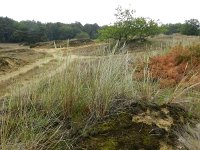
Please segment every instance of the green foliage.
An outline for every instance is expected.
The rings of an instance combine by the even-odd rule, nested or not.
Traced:
[[[98,36],[98,29],[99,29],[101,28],[97,25],[99,24],[94,23],[96,24],[85,24],[83,27],[83,31],[89,34],[90,38],[92,39],[96,39]]]
[[[112,25],[114,26],[104,26],[100,31],[99,29],[99,33],[100,37],[99,38],[103,40],[103,39],[107,39],[112,38],[116,40],[121,39],[122,39],[123,35],[123,30],[119,27],[116,25]]]
[[[33,43],[41,41],[43,41],[47,40],[47,37],[45,32],[46,30],[45,31],[45,27],[41,22],[29,21],[22,21],[16,24],[16,29],[13,34],[12,37],[13,37],[12,41],[8,41],[11,42],[22,42]]]
[[[181,29],[181,33],[185,35],[199,35],[200,32],[199,27],[200,29],[200,24],[198,20],[196,19],[189,19],[191,20],[186,20]]]
[[[81,32],[74,37],[77,39],[89,39],[91,37],[88,35],[89,34],[85,32]]]
[[[176,33],[180,33],[184,35],[200,35],[200,24],[198,20],[196,19],[189,19],[191,20],[186,20],[184,24],[179,23],[171,24],[165,24],[160,27],[162,29],[162,33],[169,35],[172,34]]]
[[[160,31],[158,25],[154,20],[150,19],[147,19],[142,17],[140,18],[135,18],[132,23],[132,27],[131,30],[134,36],[135,35],[137,38],[142,39],[143,39],[149,36],[153,36],[159,33],[160,33]]]
[[[14,36],[12,36],[14,32],[16,29],[15,25],[16,23],[15,21],[9,18],[5,17],[6,18],[0,17],[0,42],[3,42],[12,41],[13,37]]]
[[[117,12],[115,15],[117,20],[114,24],[115,25],[107,26],[106,26],[99,31],[101,40],[102,39],[106,39],[110,38],[120,40],[125,40],[139,39],[141,40],[149,36],[152,36],[157,34],[161,31],[160,30],[157,23],[154,20],[148,19],[141,17],[135,18],[134,15],[135,10],[126,9],[124,10],[120,7],[116,8]]]
[[[91,38],[93,39],[97,38],[98,34],[98,31],[97,31],[100,27],[96,24],[87,24],[83,26],[80,22],[77,22],[69,24],[64,24],[59,22],[55,23],[50,23],[44,24],[40,22],[32,21],[24,21],[18,22],[13,20],[9,18],[0,17],[0,42],[17,42],[34,43],[43,41],[54,40],[62,40],[71,39],[78,35],[83,33],[87,33],[87,38]]]
[[[176,33],[180,33],[181,31],[181,29],[183,25],[181,23],[178,23],[174,24],[165,24],[161,26],[162,31],[164,34],[169,35]]]

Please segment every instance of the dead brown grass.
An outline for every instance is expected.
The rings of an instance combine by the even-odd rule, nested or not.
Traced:
[[[143,78],[143,72],[142,68],[146,65],[148,68],[151,78],[154,81],[158,81],[160,85],[161,88],[170,87],[176,86],[179,83],[184,79],[184,82],[188,82],[191,78],[191,75],[193,80],[194,81],[190,84],[194,84],[195,82],[199,82],[198,77],[199,79],[199,73],[200,67],[199,63],[200,61],[200,45],[196,45],[188,46],[185,47],[181,45],[178,45],[171,49],[170,52],[165,55],[161,55],[155,56],[150,58],[148,64],[141,63],[136,71],[137,71],[136,78],[140,79]],[[195,79],[194,76],[193,76],[196,72]]]

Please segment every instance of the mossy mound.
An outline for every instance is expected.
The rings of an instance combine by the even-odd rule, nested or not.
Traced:
[[[156,104],[151,104],[134,102],[122,108],[115,111],[112,110],[109,115],[104,118],[96,124],[91,127],[85,131],[83,135],[78,142],[76,149],[101,150],[116,150],[120,149],[135,150],[143,149],[148,150],[156,150],[160,149],[164,150],[175,149],[178,141],[177,136],[173,132],[188,122],[189,118],[188,118],[187,114],[183,108],[177,105],[167,104],[160,106]]]

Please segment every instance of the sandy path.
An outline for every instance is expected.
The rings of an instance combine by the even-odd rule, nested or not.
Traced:
[[[48,53],[50,56],[43,58],[38,60],[33,63],[29,64],[19,68],[19,69],[12,72],[7,73],[3,75],[0,75],[0,97],[8,92],[7,88],[10,87],[14,86],[15,83],[11,81],[14,80],[19,81],[19,78],[21,84],[25,85],[35,81],[36,80],[40,80],[36,78],[38,78],[39,74],[43,74],[41,72],[45,73],[47,67],[44,66],[46,65],[51,67],[51,61],[55,60],[56,61],[60,62],[60,64],[56,67],[54,67],[54,69],[52,65],[52,70],[50,68],[48,71],[48,75],[46,76],[52,76],[61,71],[66,67],[66,63],[68,60],[68,64],[69,63],[76,59],[81,59],[98,58],[98,56],[85,56],[69,54],[70,55],[64,55],[64,52],[62,48],[61,49],[57,48],[59,49],[34,49],[35,51]],[[83,46],[81,47],[76,47],[70,48],[67,50],[68,52],[81,48],[86,48],[91,46]],[[42,70],[38,75],[37,70]],[[33,75],[35,77],[29,77]],[[93,46],[95,45],[90,45]]]
[[[29,71],[35,68],[44,64],[46,64],[50,62],[50,61],[54,59],[54,57],[46,57],[48,58],[41,59],[31,64],[27,65],[24,66],[15,71],[8,73],[4,75],[0,75],[0,82],[5,82],[5,81],[15,77],[19,75],[24,74]]]
[[[48,57],[47,57],[40,59],[33,63],[26,65],[22,67],[21,67],[15,71],[10,72],[4,75],[0,75],[0,83],[16,77],[20,75],[22,75],[35,68],[47,64],[51,61],[55,59],[58,59],[62,57],[61,51],[58,49],[35,49],[35,51],[41,52],[45,52],[51,55]]]
[[[0,83],[11,79],[16,77],[20,75],[26,74],[29,71],[37,67],[39,67],[43,65],[48,64],[50,61],[55,60],[63,60],[67,59],[71,61],[73,61],[75,59],[82,59],[99,58],[103,56],[88,56],[74,55],[72,54],[68,56],[63,56],[63,54],[62,49],[35,49],[35,51],[41,52],[45,52],[51,55],[53,57],[46,57],[42,59],[40,59],[35,62],[24,66],[15,71],[8,73],[4,75],[0,75]],[[79,47],[75,48],[70,48],[69,51],[72,51],[78,49]],[[64,66],[61,66],[57,69],[56,70],[61,70],[63,67]],[[90,46],[88,46],[84,46],[80,48],[86,48]],[[90,45],[93,46],[95,45]],[[98,45],[100,45],[99,43]],[[55,69],[54,71],[55,73]]]
[[[25,84],[34,80],[36,79],[32,78],[29,78],[30,74],[30,72],[34,75],[32,76],[37,76],[37,71],[36,73],[33,71],[36,71],[40,69],[41,68],[46,68],[42,66],[44,66],[50,64],[51,61],[60,59],[62,56],[61,51],[58,49],[34,49],[35,51],[40,52],[44,52],[50,55],[47,56],[47,57],[39,59],[32,63],[26,65],[17,69],[17,70],[11,72],[5,73],[7,74],[0,75],[0,100],[2,96],[6,95],[7,92],[9,87],[11,87],[16,83],[14,80],[18,81],[20,78],[20,83]]]
[[[44,52],[48,54],[49,54],[49,56],[35,61],[35,62],[24,66],[19,68],[20,69],[4,74],[5,75],[0,75],[0,99],[4,97],[5,95],[9,94],[9,88],[15,86],[15,84],[20,82],[23,86],[30,84],[37,80],[40,80],[40,77],[44,75],[45,72],[49,72],[44,76],[53,76],[57,73],[60,72],[66,67],[67,63],[70,63],[76,59],[91,59],[102,58],[102,56],[86,56],[78,55],[75,53],[71,51],[75,50],[76,51],[80,49],[87,50],[87,48],[91,48],[91,47],[100,45],[102,44],[96,44],[94,45],[83,46],[77,47],[73,47],[66,49],[59,48],[55,49],[33,49],[37,52]],[[56,65],[52,66],[54,61]]]

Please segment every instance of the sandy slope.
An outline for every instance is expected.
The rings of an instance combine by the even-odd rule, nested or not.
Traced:
[[[78,52],[80,48],[83,49],[87,49],[95,46],[93,45],[89,46],[88,46],[69,48],[68,50],[64,49],[38,49],[34,49],[34,51],[39,52],[48,53],[47,57],[39,59],[32,63],[26,65],[14,71],[6,73],[7,74],[0,75],[0,97],[3,97],[8,94],[9,91],[11,87],[15,86],[17,82],[23,85],[29,84],[30,83],[36,80],[42,75],[46,72],[48,72],[47,76],[52,76],[58,72],[59,72],[64,68],[66,64],[65,60],[69,60],[67,61],[70,62],[76,59],[81,59],[96,58],[96,56],[87,56],[77,55],[77,53],[74,54],[76,55],[71,54],[67,54],[68,52],[66,51],[71,51]],[[53,63],[54,61],[58,63]]]

